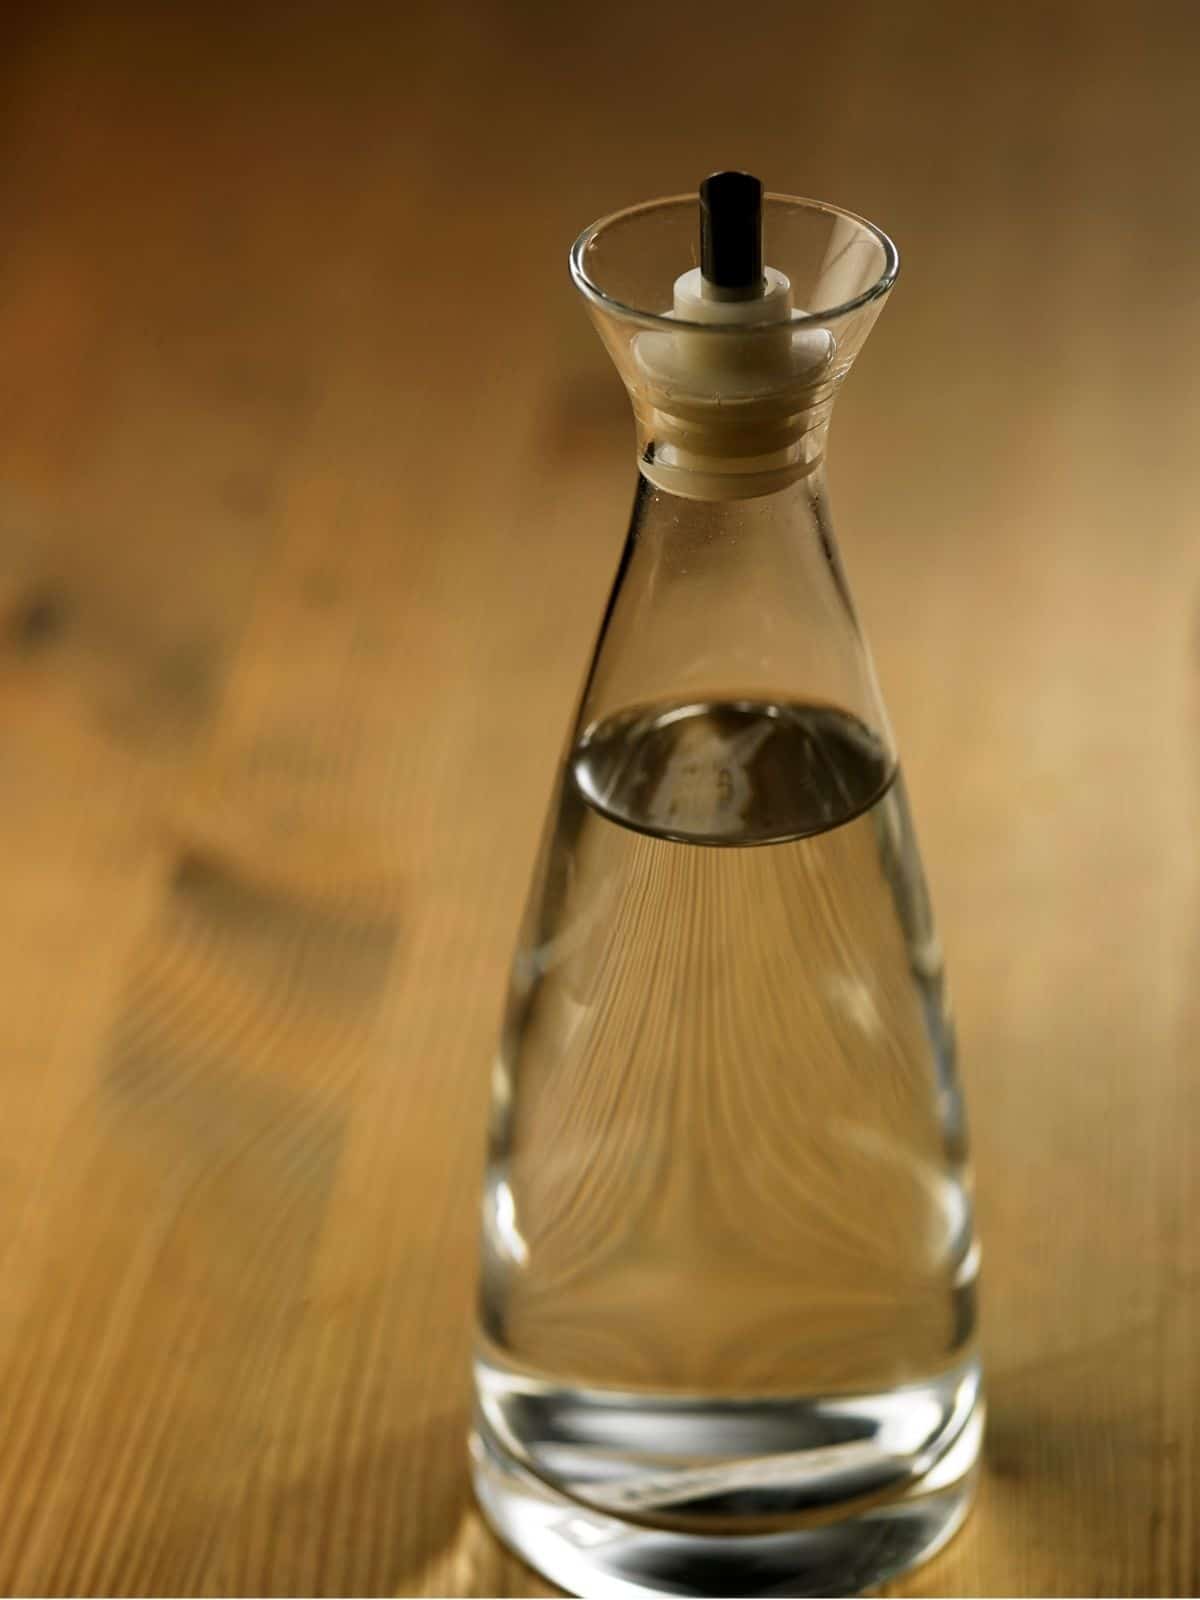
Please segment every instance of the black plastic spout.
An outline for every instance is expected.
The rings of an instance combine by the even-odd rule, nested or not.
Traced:
[[[722,298],[752,298],[762,293],[762,183],[758,178],[741,171],[732,170],[712,174],[701,183],[699,192],[701,273],[706,283]]]

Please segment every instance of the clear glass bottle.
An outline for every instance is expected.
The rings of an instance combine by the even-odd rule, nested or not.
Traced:
[[[595,224],[573,247],[572,274],[634,400],[640,470],[631,528],[560,772],[518,951],[494,1084],[484,1215],[474,1468],[478,1497],[500,1535],[553,1581],[579,1595],[844,1593],[876,1584],[941,1546],[968,1508],[982,1427],[973,1295],[977,1262],[962,1116],[941,960],[890,731],[831,531],[823,464],[831,403],[896,277],[896,250],[876,227],[828,206],[770,195],[756,202],[754,181],[722,174],[702,190],[702,268],[696,268],[696,197],[653,202]],[[766,268],[749,234],[761,221]]]

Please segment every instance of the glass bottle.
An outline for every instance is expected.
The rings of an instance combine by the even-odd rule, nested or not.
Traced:
[[[744,174],[719,174],[695,196],[651,202],[589,227],[572,249],[572,275],[634,401],[640,468],[631,526],[559,775],[516,959],[495,1076],[485,1197],[473,1463],[481,1506],[510,1546],[576,1595],[841,1594],[876,1584],[941,1546],[968,1508],[983,1425],[973,1308],[976,1259],[962,1111],[938,944],[888,722],[833,538],[823,468],[831,403],[896,278],[895,246],[873,225],[827,205],[770,195]]]

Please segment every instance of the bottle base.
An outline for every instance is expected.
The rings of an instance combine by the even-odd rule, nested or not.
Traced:
[[[479,1504],[495,1532],[521,1558],[567,1592],[593,1600],[659,1595],[704,1596],[836,1596],[869,1590],[936,1554],[958,1530],[971,1507],[983,1429],[983,1404],[975,1384],[972,1403],[936,1458],[889,1497],[854,1497],[840,1505],[831,1495],[797,1526],[737,1526],[737,1516],[726,1519],[720,1532],[702,1532],[641,1516],[636,1520],[615,1516],[559,1491],[515,1456],[483,1415],[478,1418],[471,1442],[474,1485]]]

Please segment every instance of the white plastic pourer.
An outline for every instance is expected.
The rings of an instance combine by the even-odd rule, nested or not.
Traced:
[[[785,274],[761,263],[761,182],[745,173],[723,172],[706,179],[701,188],[701,265],[675,280],[672,316],[681,324],[677,331],[640,332],[633,343],[637,374],[635,393],[643,442],[641,472],[658,486],[679,496],[711,500],[749,498],[772,492],[812,470],[821,458],[805,438],[822,422],[833,372],[835,341],[828,329],[797,325],[791,285]]]

